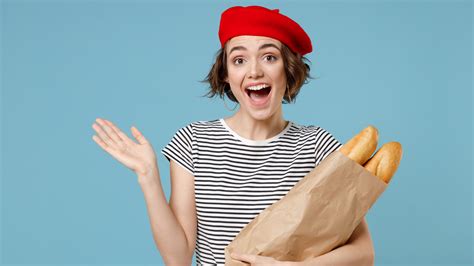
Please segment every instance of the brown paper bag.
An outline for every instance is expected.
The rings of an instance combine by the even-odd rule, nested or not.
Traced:
[[[268,256],[280,261],[304,261],[328,252],[346,242],[352,234],[370,208],[385,189],[387,184],[360,165],[350,159],[339,151],[335,151],[303,178],[282,198],[264,210],[249,223],[241,231],[225,249],[225,266],[239,266],[248,264],[232,259],[230,255],[234,251],[243,254],[248,254]]]

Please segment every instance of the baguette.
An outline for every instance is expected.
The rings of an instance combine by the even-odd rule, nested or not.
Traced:
[[[377,147],[378,141],[378,131],[374,126],[369,125],[355,136],[349,141],[340,148],[340,152],[347,156],[347,157],[360,164],[360,165],[364,165],[370,158],[375,151]]]
[[[402,155],[402,147],[400,143],[396,142],[390,142],[383,145],[371,159],[371,157],[376,149],[378,141],[378,130],[374,127],[369,125],[341,147],[340,152],[361,165],[374,175],[378,177],[386,183],[388,184],[398,168]]]
[[[364,166],[368,171],[380,178],[386,183],[388,184],[395,173],[397,169],[401,159],[402,155],[402,147],[400,143],[396,142],[388,142],[381,147],[376,153]]]

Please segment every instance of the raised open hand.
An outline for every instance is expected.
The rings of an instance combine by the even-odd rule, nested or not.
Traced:
[[[138,142],[136,142],[131,139],[110,121],[103,119],[97,118],[96,121],[98,124],[94,123],[92,127],[96,131],[98,136],[94,135],[92,138],[100,147],[113,156],[113,157],[140,176],[146,176],[153,171],[157,169],[156,155],[152,146],[136,127],[132,127],[131,130],[132,134]]]

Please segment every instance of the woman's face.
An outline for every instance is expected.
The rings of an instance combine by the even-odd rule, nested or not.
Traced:
[[[256,119],[261,120],[267,119],[281,109],[281,103],[285,92],[287,81],[281,51],[281,42],[272,38],[260,36],[249,36],[248,35],[235,37],[229,40],[226,46],[228,76],[226,80],[230,85],[233,94],[239,102],[242,109]],[[263,86],[271,86],[268,88],[261,89]]]

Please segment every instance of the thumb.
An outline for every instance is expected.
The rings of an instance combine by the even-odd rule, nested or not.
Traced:
[[[149,142],[146,139],[136,127],[132,126],[131,129],[133,135],[137,140],[140,144],[145,144]]]

